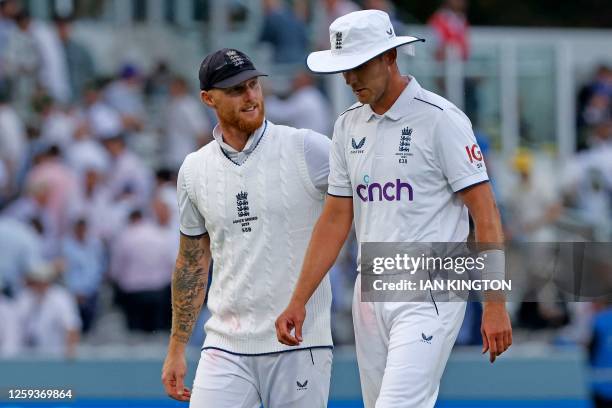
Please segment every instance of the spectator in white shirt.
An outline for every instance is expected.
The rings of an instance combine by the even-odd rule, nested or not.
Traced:
[[[6,178],[7,187],[6,194],[8,196],[15,192],[18,182],[19,177],[23,171],[27,152],[27,137],[25,127],[21,119],[12,105],[14,103],[9,98],[8,87],[0,84],[0,162],[3,162],[7,173]],[[2,192],[0,192],[0,199],[2,196]]]
[[[110,158],[106,150],[99,141],[92,138],[88,131],[87,127],[82,122],[77,128],[70,143],[66,148],[64,156],[67,163],[76,173],[78,176],[82,176],[88,170],[93,169],[101,174],[105,174],[109,167]]]
[[[16,29],[11,31],[6,47],[4,64],[11,81],[11,104],[22,118],[29,118],[31,111],[30,103],[39,79],[38,74],[41,69],[43,62],[43,58],[32,29],[31,19],[28,13],[24,11],[19,11],[15,17]]]
[[[165,114],[166,115],[165,128],[167,160],[168,165],[173,169],[178,169],[185,158],[187,154],[191,153],[212,140],[211,125],[200,101],[190,94],[188,85],[184,78],[179,77],[175,77],[171,83],[170,88],[170,94],[171,98]]]
[[[100,138],[115,136],[124,130],[120,114],[112,107],[105,102],[102,97],[102,84],[97,82],[92,82],[86,86],[84,94],[85,110],[84,114],[90,134],[95,137]]]
[[[38,75],[40,83],[48,93],[52,96],[54,100],[60,103],[68,103],[71,97],[71,92],[68,69],[64,50],[61,41],[55,28],[42,21],[33,20],[31,24],[31,32],[41,56],[41,64],[39,68]]]
[[[152,204],[158,223],[164,227],[171,229],[177,238],[179,237],[178,233],[179,221],[179,209],[176,197],[177,174],[165,169],[161,169],[156,172],[157,185],[155,190],[154,199]],[[158,200],[165,208],[162,212],[166,212],[169,214],[160,217],[156,210],[157,202]]]
[[[20,341],[21,337],[20,330],[20,323],[16,315],[14,302],[9,298],[3,294],[0,285],[0,319],[2,330],[0,330],[0,358],[11,357],[17,355],[20,350]]]
[[[77,131],[79,126],[79,122],[75,114],[75,112],[61,107],[57,104],[49,97],[43,97],[41,100],[41,120],[39,141],[49,145],[58,145],[64,151],[71,145],[74,135]]]
[[[282,124],[297,128],[304,128],[311,129],[324,135],[331,134],[333,122],[331,115],[331,107],[328,101],[319,89],[315,86],[314,81],[311,75],[305,72],[299,72],[295,76],[292,82],[292,92],[289,97],[283,100],[273,96],[266,99],[266,116],[275,123]]]
[[[109,84],[105,91],[105,99],[109,105],[120,113],[124,127],[129,130],[140,130],[146,119],[146,113],[144,103],[143,81],[137,67],[127,64],[121,68],[118,79]]]
[[[112,201],[109,190],[104,187],[104,175],[108,167],[106,162],[102,159],[106,156],[99,156],[97,152],[83,149],[79,157],[84,161],[79,164],[80,176],[79,194],[70,202],[68,212],[71,219],[84,217],[88,225],[87,229],[92,236],[109,243],[125,224],[131,205],[130,201]]]
[[[126,145],[124,135],[117,135],[102,139],[103,144],[110,156],[111,160],[109,171],[107,175],[106,186],[109,190],[112,200],[123,201],[128,201],[132,203],[133,208],[146,206],[150,198],[153,185],[153,176],[151,170],[142,162],[140,158],[130,151]]]
[[[58,356],[73,357],[76,352],[81,324],[75,299],[65,288],[53,283],[56,277],[55,267],[49,263],[41,263],[31,267],[26,276],[27,286],[15,300],[16,312],[23,329],[22,340],[24,347],[32,353],[50,356]]]

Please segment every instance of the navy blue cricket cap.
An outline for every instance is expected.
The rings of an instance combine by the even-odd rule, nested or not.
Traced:
[[[260,76],[268,76],[257,70],[247,55],[235,49],[224,48],[210,54],[205,57],[200,66],[199,73],[200,89],[208,91],[213,88],[229,88],[249,79]]]

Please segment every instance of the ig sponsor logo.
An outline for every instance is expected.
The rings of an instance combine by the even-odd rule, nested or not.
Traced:
[[[465,146],[465,149],[467,154],[470,161],[470,163],[475,163],[476,167],[480,169],[481,168],[483,167],[483,156],[477,144],[473,144],[470,148],[470,146]]]

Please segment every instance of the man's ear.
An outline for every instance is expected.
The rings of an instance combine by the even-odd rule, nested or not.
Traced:
[[[394,48],[388,51],[383,54],[383,57],[385,61],[388,65],[391,65],[395,63],[397,59],[397,50],[398,49]]]
[[[211,96],[211,93],[208,91],[202,90],[200,93],[200,98],[202,102],[211,108],[214,108],[214,101]]]

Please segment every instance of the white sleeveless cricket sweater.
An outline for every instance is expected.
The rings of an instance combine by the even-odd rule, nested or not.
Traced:
[[[288,304],[299,275],[312,230],[322,210],[324,195],[314,187],[308,173],[304,153],[304,131],[267,122],[264,133],[256,147],[243,164],[237,165],[227,157],[215,140],[186,158],[183,168],[187,189],[191,200],[205,219],[205,226],[210,236],[212,257],[214,262],[211,287],[208,296],[208,307],[212,315],[204,327],[207,333],[203,348],[218,348],[229,352],[243,354],[263,354],[297,349],[279,343],[276,336],[275,320]],[[303,328],[303,342],[298,348],[332,346],[330,325],[331,288],[327,275],[307,304],[307,316]]]

